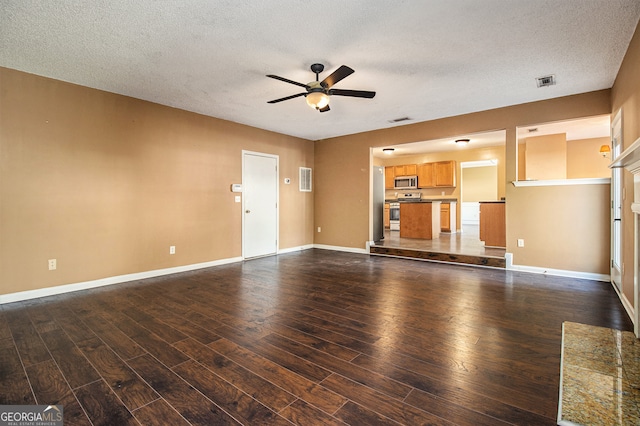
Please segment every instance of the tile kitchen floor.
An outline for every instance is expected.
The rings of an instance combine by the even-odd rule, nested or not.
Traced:
[[[504,257],[506,249],[496,248],[486,248],[479,238],[479,226],[475,225],[463,225],[462,232],[452,233],[440,233],[439,239],[427,240],[407,238],[401,238],[398,231],[392,231],[385,229],[384,234],[384,240],[375,243],[377,245],[388,247],[403,248],[446,253],[472,255],[479,256],[489,256]]]

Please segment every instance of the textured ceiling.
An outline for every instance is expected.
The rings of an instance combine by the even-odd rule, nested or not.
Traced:
[[[313,3],[296,0],[249,1],[173,0],[56,0],[1,0],[0,5],[0,66],[71,82],[311,140],[320,139],[607,88],[611,87],[640,16],[640,0],[328,0]],[[326,66],[321,79],[344,63],[356,71],[334,88],[377,91],[374,100],[332,96],[331,111],[322,114],[308,107],[302,97],[273,105],[266,101],[301,92],[299,87],[264,77],[272,73],[304,84],[315,79],[308,66],[318,61]],[[536,76],[556,75],[557,85],[545,88],[536,88]],[[389,120],[407,116],[412,120],[394,124]]]

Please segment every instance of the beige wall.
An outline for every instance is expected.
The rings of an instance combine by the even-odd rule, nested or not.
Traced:
[[[525,248],[519,248],[513,244],[510,250],[514,257],[514,263],[547,268],[592,273],[609,274],[609,243],[610,239],[609,218],[610,184],[599,185],[572,185],[529,187],[516,188],[517,202],[513,202],[513,197],[508,198],[508,234],[511,239],[524,239]],[[583,256],[589,257],[587,263]]]
[[[10,293],[237,257],[241,255],[241,203],[235,203],[229,185],[242,182],[241,167],[242,149],[279,155],[280,178],[291,177],[291,185],[280,184],[280,250],[313,243],[313,193],[298,192],[298,170],[299,166],[314,167],[313,142],[303,140],[113,94],[0,68],[0,294]],[[48,272],[47,259],[57,259],[57,270]],[[169,245],[176,245],[176,255],[169,255]]]
[[[527,243],[524,248],[516,248],[516,241],[523,218],[518,214],[531,206],[530,199],[548,198],[547,207],[551,209],[555,191],[566,196],[566,187],[516,188],[510,182],[516,178],[516,127],[610,113],[610,90],[594,92],[464,115],[324,140],[316,142],[315,159],[318,187],[334,189],[316,193],[315,226],[322,226],[322,233],[316,233],[315,243],[364,249],[369,236],[369,227],[367,219],[370,147],[376,147],[452,137],[459,135],[506,129],[505,174],[500,180],[504,185],[507,204],[507,251],[514,254],[513,264],[543,268],[553,264],[555,269],[564,269],[588,273],[609,274],[608,268],[604,267],[608,258],[609,224],[598,211],[600,205],[608,205],[607,185],[587,185],[580,189],[580,195],[593,203],[592,210],[584,213],[583,219],[594,231],[588,235],[589,244],[576,245],[573,240],[584,237],[584,224],[560,215],[553,228],[537,217],[527,217],[525,223],[528,228],[538,232],[544,244]],[[570,196],[562,207],[576,212],[584,204],[581,200]],[[558,250],[568,254],[559,259],[554,252]],[[334,182],[349,182],[341,187],[333,187]],[[559,228],[563,230],[562,234],[556,233]],[[549,250],[549,245],[554,245],[554,250]],[[574,236],[567,239],[563,235]],[[342,202],[331,202],[338,199]]]
[[[623,147],[627,148],[640,137],[640,78],[637,77],[640,73],[640,28],[636,28],[636,31],[632,39],[612,89],[612,113],[615,114],[622,109],[623,125]],[[633,215],[631,211],[631,204],[633,200],[633,175],[625,170],[623,174],[623,190],[625,195],[623,203],[622,226],[623,247],[622,252],[624,268],[622,281],[624,295],[631,304],[634,300],[633,290],[634,286],[634,230]]]
[[[586,139],[567,141],[567,179],[588,178],[611,178],[611,170],[607,167],[611,160],[610,156],[604,158],[599,152],[601,145],[610,145],[611,141],[609,137]]]
[[[525,160],[526,180],[542,180],[567,179],[567,148],[566,137],[565,133],[526,138],[524,145],[525,155]],[[519,148],[524,146],[520,143]]]
[[[611,170],[607,167],[612,159],[603,157],[599,152],[600,148],[603,144],[610,145],[610,138],[606,137],[599,138],[585,139],[566,141],[566,145],[565,150],[561,150],[561,156],[567,158],[564,167],[560,166],[557,167],[566,169],[566,178],[568,179],[591,178],[611,178]],[[531,148],[536,141],[545,140],[548,136],[542,136],[535,138],[527,138],[521,139],[518,148],[518,180],[534,179],[536,175],[540,178],[541,174],[529,172],[532,176],[528,176],[527,162],[531,153],[527,148]],[[564,133],[561,135],[549,135],[555,140],[565,139]],[[549,176],[542,179],[564,179],[565,177],[555,177]],[[531,141],[531,145],[526,143]]]
[[[494,201],[499,200],[497,189],[498,175],[498,170],[497,166],[486,166],[482,167],[469,167],[461,169],[461,183],[465,183],[461,187],[461,201],[468,202]]]

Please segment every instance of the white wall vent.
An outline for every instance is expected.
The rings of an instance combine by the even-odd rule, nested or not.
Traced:
[[[299,170],[299,190],[302,192],[312,192],[312,168],[300,167]]]
[[[555,75],[547,75],[549,76],[545,76],[536,78],[537,86],[538,88],[552,86],[556,84]]]

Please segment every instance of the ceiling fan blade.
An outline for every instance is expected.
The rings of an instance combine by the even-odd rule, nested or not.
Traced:
[[[295,98],[301,96],[308,94],[305,92],[302,93],[300,93],[289,96],[286,97],[273,100],[266,102],[271,104],[280,102]]]
[[[320,83],[323,88],[328,89],[346,77],[354,73],[354,70],[347,66],[343,65],[327,77]]]
[[[326,105],[326,106],[318,110],[318,111],[322,113],[322,112],[326,112],[330,110],[330,106],[328,105]]]
[[[329,95],[347,96],[352,97],[368,98],[370,99],[374,97],[376,93],[371,91],[350,90],[334,89],[329,90]]]
[[[288,83],[296,85],[302,87],[307,88],[309,87],[305,84],[304,84],[287,79],[279,76],[273,75],[266,75],[267,77],[282,81]]]

